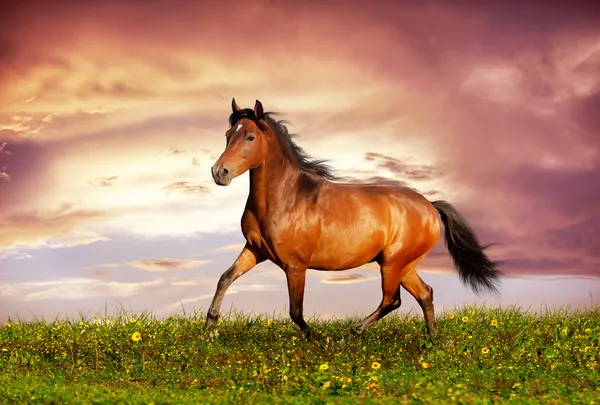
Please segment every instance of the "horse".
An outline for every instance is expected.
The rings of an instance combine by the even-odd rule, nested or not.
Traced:
[[[441,233],[437,212],[445,228],[445,243],[462,282],[479,294],[483,289],[497,294],[500,274],[497,262],[490,260],[484,252],[490,245],[481,246],[475,233],[459,212],[446,201],[430,201],[413,189],[391,184],[371,183],[359,184],[341,181],[325,160],[312,158],[294,142],[283,121],[274,120],[274,112],[264,112],[262,103],[256,99],[254,108],[241,109],[233,98],[225,149],[211,169],[212,178],[218,186],[228,186],[233,179],[249,171],[250,190],[241,220],[241,230],[246,242],[234,263],[221,275],[206,318],[205,330],[211,330],[218,318],[223,298],[230,284],[262,262],[268,259],[282,269],[286,276],[289,299],[289,316],[307,338],[316,336],[303,318],[303,303],[307,270],[340,271],[375,262],[380,266],[382,299],[376,310],[350,328],[353,335],[360,335],[371,325],[401,305],[400,285],[417,300],[423,312],[428,335],[433,337],[436,329],[434,310],[433,289],[421,279],[416,270],[417,265],[433,247]]]

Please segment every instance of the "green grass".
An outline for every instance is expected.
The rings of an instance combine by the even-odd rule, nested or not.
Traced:
[[[356,319],[309,322],[324,338],[308,342],[290,320],[230,314],[218,323],[219,335],[211,340],[203,331],[204,313],[159,320],[148,314],[127,315],[123,313],[107,318],[23,322],[11,321],[0,329],[0,403],[111,403],[204,403],[335,404],[428,403],[599,403],[600,308],[571,311],[530,312],[515,308],[491,308],[471,306],[444,313],[437,313],[438,337],[433,346],[427,336],[421,315],[390,315],[367,330],[363,336],[348,340],[349,328]],[[134,332],[140,332],[141,341],[131,339]]]

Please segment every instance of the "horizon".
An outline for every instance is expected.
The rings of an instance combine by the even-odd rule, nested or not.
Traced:
[[[209,169],[224,150],[232,97],[241,108],[252,108],[257,99],[297,136],[294,141],[313,158],[326,159],[336,174],[356,180],[387,180],[419,190],[429,200],[445,200],[457,208],[473,228],[492,260],[503,261],[500,295],[476,294],[458,279],[442,236],[416,270],[433,289],[436,313],[467,304],[520,305],[527,307],[582,308],[595,304],[600,294],[600,85],[600,16],[598,8],[582,1],[563,6],[524,2],[518,5],[428,1],[394,6],[386,2],[296,2],[277,0],[238,2],[190,2],[173,7],[163,0],[140,3],[108,0],[84,3],[72,1],[12,3],[6,8],[7,23],[0,27],[0,301],[0,323],[18,314],[27,319],[98,312],[119,306],[164,317],[209,307],[220,275],[233,263],[244,243],[239,223],[248,192],[247,172],[224,188],[214,184]],[[370,314],[382,300],[378,267],[370,264],[354,270],[307,273],[304,306],[305,318]],[[272,263],[262,263],[232,284],[222,304],[222,315],[232,306],[247,313],[287,315],[288,297],[284,273]],[[421,311],[416,301],[403,288],[398,313]]]

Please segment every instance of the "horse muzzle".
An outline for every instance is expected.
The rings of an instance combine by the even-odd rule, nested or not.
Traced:
[[[231,182],[233,178],[232,173],[225,167],[221,165],[211,167],[211,172],[213,179],[217,185],[222,186],[228,186]]]

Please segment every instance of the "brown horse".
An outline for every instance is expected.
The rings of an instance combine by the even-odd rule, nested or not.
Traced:
[[[311,331],[303,317],[303,301],[307,269],[331,271],[351,269],[371,262],[378,262],[381,270],[383,297],[379,306],[373,313],[352,327],[352,333],[361,334],[369,326],[401,305],[400,290],[401,285],[414,297],[422,308],[429,336],[435,333],[433,290],[418,275],[415,268],[435,244],[441,232],[436,210],[445,226],[445,241],[461,279],[477,292],[486,289],[496,292],[500,273],[497,269],[498,264],[487,257],[475,234],[463,217],[446,201],[431,202],[412,189],[390,185],[341,183],[322,160],[312,160],[295,144],[283,123],[272,118],[273,113],[265,113],[258,99],[253,109],[242,109],[232,100],[233,112],[229,118],[230,128],[226,133],[226,148],[211,170],[215,183],[225,187],[236,177],[250,170],[250,191],[241,221],[241,228],[246,241],[245,246],[231,267],[221,276],[207,316],[206,329],[218,320],[221,304],[227,289],[235,280],[263,261],[270,260],[285,272],[289,295],[290,317],[308,337]]]

